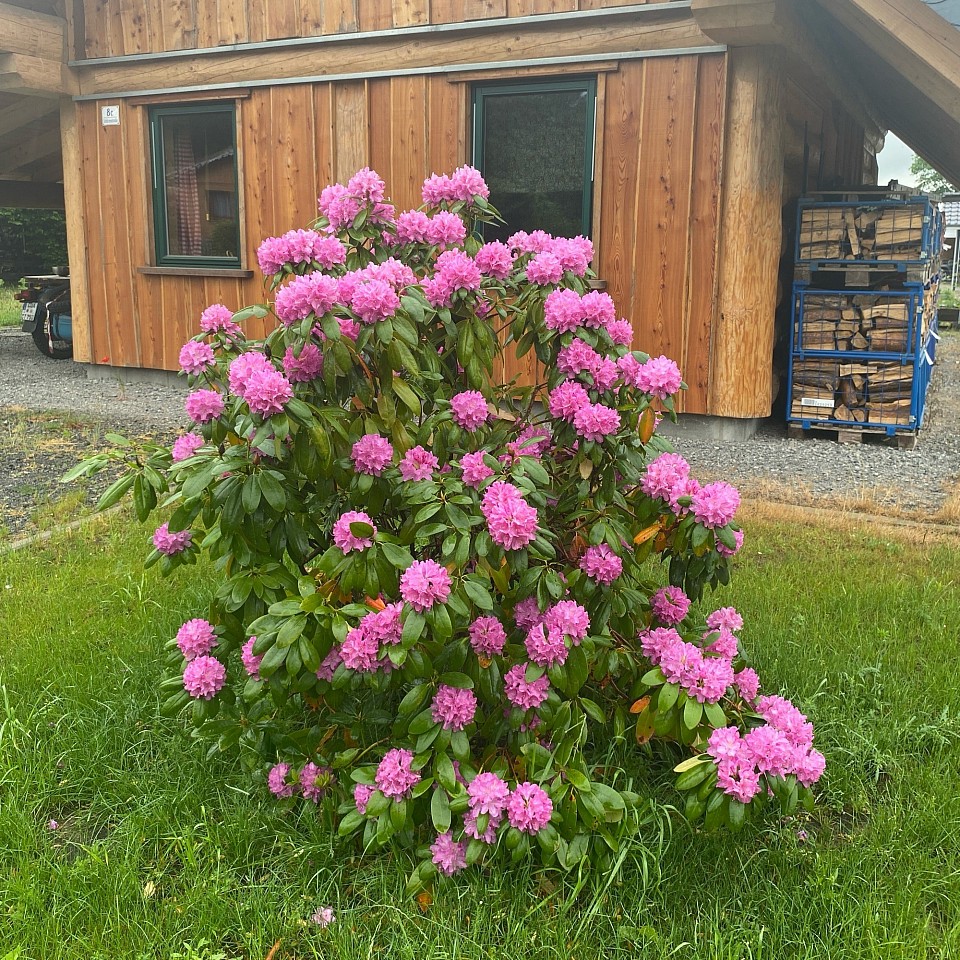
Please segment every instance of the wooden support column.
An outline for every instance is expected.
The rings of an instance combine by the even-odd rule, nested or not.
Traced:
[[[745,418],[769,416],[772,402],[772,366],[778,266],[781,249],[781,199],[783,176],[781,81],[775,49],[750,47],[730,50],[728,70],[728,101],[721,200],[718,311],[714,324],[708,410],[711,415]]]
[[[71,277],[71,294],[73,359],[82,362],[93,362],[92,349],[87,247],[83,209],[84,188],[81,158],[80,124],[77,105],[69,99],[63,98],[60,103],[60,127],[63,156],[64,196],[68,255]]]

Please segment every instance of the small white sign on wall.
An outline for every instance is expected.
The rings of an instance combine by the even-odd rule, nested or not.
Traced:
[[[102,125],[105,127],[108,126],[120,125],[120,109],[119,105],[108,105],[101,108]]]

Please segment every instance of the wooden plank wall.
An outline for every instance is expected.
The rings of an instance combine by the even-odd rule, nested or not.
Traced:
[[[82,23],[84,49],[78,56],[92,58],[177,50],[288,38],[307,37],[494,18],[588,10],[664,0],[146,0],[82,0],[83,16],[76,19],[79,28]]]
[[[316,198],[321,187],[370,163],[380,171],[399,206],[419,206],[421,182],[434,170],[451,170],[465,161],[467,109],[465,86],[448,83],[443,77],[411,77],[334,84],[290,85],[256,89],[238,104],[244,264],[256,269],[256,248],[262,238],[307,225],[316,217]],[[83,193],[83,216],[87,254],[91,339],[87,359],[94,363],[176,370],[179,347],[196,331],[199,314],[208,303],[221,302],[234,309],[267,299],[259,275],[249,279],[146,275],[137,271],[151,262],[148,108],[121,102],[121,125],[103,128],[100,123],[100,102],[77,103],[77,125]],[[252,336],[264,332],[250,326]]]

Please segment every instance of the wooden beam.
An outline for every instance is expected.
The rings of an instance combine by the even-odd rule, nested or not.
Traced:
[[[729,51],[728,105],[724,148],[720,227],[720,255],[717,315],[714,319],[708,409],[711,415],[745,418],[769,416],[772,403],[772,367],[778,267],[782,244],[781,207],[783,180],[781,66],[774,50],[748,47]]]
[[[32,11],[22,7],[0,2],[0,50],[50,60],[65,61],[65,49],[66,23],[64,19]]]
[[[26,125],[58,112],[58,104],[47,99],[25,96],[9,106],[0,110],[0,139]]]
[[[62,61],[46,59],[13,53],[1,53],[0,58],[0,90],[43,96],[73,95],[79,93],[78,85],[72,72]]]
[[[0,149],[0,177],[8,172],[17,170],[39,159],[47,156],[59,148],[61,140],[59,126],[36,136],[9,143],[8,137],[8,143]]]
[[[350,73],[361,73],[463,64],[512,62],[545,57],[599,55],[628,51],[650,51],[703,47],[713,45],[693,20],[687,7],[678,5],[677,11],[659,12],[656,17],[625,18],[614,23],[602,22],[514,25],[509,32],[498,30],[471,36],[468,44],[458,34],[426,33],[421,36],[352,40],[315,46],[295,46],[192,56],[187,50],[182,57],[77,66],[83,96],[197,87],[229,81],[241,86],[246,83]]]
[[[93,362],[92,346],[87,233],[84,218],[84,173],[82,165],[80,118],[77,105],[70,100],[62,99],[60,113],[60,125],[63,149],[65,213],[68,255],[71,273],[71,294],[73,353],[74,361]]]
[[[712,39],[720,43],[738,46],[766,45],[776,43],[779,36],[778,14],[779,10],[778,0],[692,0],[692,13],[701,29]]]
[[[47,209],[64,209],[64,188],[62,183],[0,180],[0,207],[9,207]]]

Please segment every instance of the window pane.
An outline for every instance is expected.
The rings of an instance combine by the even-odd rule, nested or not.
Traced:
[[[591,172],[587,165],[593,161],[587,155],[587,125],[592,116],[592,95],[586,87],[545,91],[524,91],[520,89],[502,92],[484,91],[480,99],[483,135],[481,169],[491,190],[491,200],[506,221],[506,228],[484,230],[488,239],[507,236],[518,230],[542,229],[555,235],[570,236],[586,232],[589,225],[589,209],[585,209],[585,192]]]
[[[239,223],[235,176],[235,156],[232,112],[197,112],[176,116],[164,115],[160,117],[162,136],[166,255],[181,257],[222,257],[237,258],[239,254]]]

